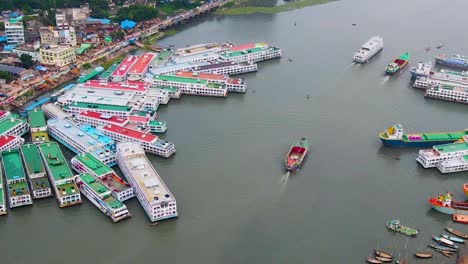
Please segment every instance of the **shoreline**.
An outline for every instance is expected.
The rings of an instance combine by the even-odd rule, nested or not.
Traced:
[[[271,14],[278,13],[287,12],[306,7],[311,6],[337,1],[338,0],[302,0],[298,1],[290,2],[277,6],[269,7],[247,6],[239,6],[224,8],[219,9],[214,12],[215,15],[245,15],[257,13],[266,13]]]

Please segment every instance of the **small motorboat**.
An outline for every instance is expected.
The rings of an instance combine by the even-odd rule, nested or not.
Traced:
[[[290,58],[287,59],[289,60],[287,61],[292,62],[292,59]]]
[[[394,257],[391,254],[380,250],[375,249],[374,252],[375,250],[375,255],[380,257],[392,259]]]
[[[446,226],[444,226],[445,230],[450,233],[456,236],[463,238],[468,239],[468,235],[457,230]]]
[[[443,47],[445,45],[442,43],[440,43],[436,45],[436,48],[439,49]]]
[[[454,245],[454,242],[449,240],[442,237],[437,236],[433,235],[432,237],[435,241],[444,246],[456,249],[460,248],[458,246]]]
[[[382,264],[383,262],[379,260],[369,257],[366,259],[368,263],[371,263]]]
[[[399,220],[398,219],[394,219],[387,222],[387,228],[388,228],[396,232],[398,232],[404,234],[408,236],[415,236],[418,234],[418,230],[405,226],[401,225]]]
[[[358,24],[354,23],[353,22],[352,26],[356,26]]]
[[[309,148],[309,144],[306,138],[301,138],[301,139],[293,143],[285,158],[284,163],[285,167],[287,171],[295,171],[299,169],[302,163],[308,152]]]
[[[437,251],[445,251],[454,252],[458,251],[457,249],[448,247],[442,246],[431,244],[429,245],[427,245]]]
[[[453,220],[456,222],[463,223],[467,224],[468,222],[468,215],[454,213],[453,216]]]
[[[450,240],[454,242],[461,243],[465,243],[465,240],[461,238],[449,236],[447,235],[442,235],[443,238]]]
[[[393,260],[392,258],[388,258],[377,256],[374,258],[376,259],[383,262],[392,262]]]
[[[415,252],[415,256],[419,258],[432,258],[433,255],[430,253],[417,252],[416,254]]]
[[[446,257],[450,258],[451,256],[452,258],[453,252],[447,251],[446,251],[440,251],[440,253]]]

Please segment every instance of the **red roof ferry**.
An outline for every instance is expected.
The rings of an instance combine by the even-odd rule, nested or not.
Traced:
[[[133,65],[138,58],[138,56],[131,55],[127,55],[117,68],[112,74],[111,77],[111,81],[115,82],[119,82],[124,81],[127,74],[132,65]]]
[[[153,59],[154,59],[155,55],[151,53],[144,53],[144,54],[140,56],[136,62],[131,67],[127,74],[127,79],[130,80],[135,81],[140,80],[142,79],[144,74],[148,71],[149,66]]]

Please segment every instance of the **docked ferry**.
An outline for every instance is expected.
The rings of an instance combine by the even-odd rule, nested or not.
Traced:
[[[444,54],[438,54],[435,59],[436,63],[441,65],[460,69],[464,70],[468,70],[468,57],[457,54],[453,55],[452,57],[448,57]]]
[[[417,65],[410,68],[410,72],[412,77],[412,79],[416,79],[418,77],[428,77],[431,73],[432,63],[431,61],[427,61],[425,62],[418,62]]]
[[[0,167],[0,215],[4,215],[7,214],[7,209],[5,196],[3,180],[2,171]]]
[[[20,154],[18,149],[10,149],[1,153],[2,158],[2,162],[4,169],[7,182],[9,200],[10,204],[10,208],[22,206],[26,205],[30,205],[33,203],[29,189],[26,180],[23,164],[22,165]]]
[[[363,44],[361,48],[354,53],[354,61],[358,63],[365,63],[380,51],[383,49],[384,45],[383,38],[379,36],[372,36],[367,42]]]
[[[26,169],[27,177],[33,192],[33,199],[37,199],[52,196],[52,193],[49,180],[48,180],[45,169],[38,151],[37,145],[33,144],[26,144],[21,147],[21,152],[23,159],[24,164]]]
[[[451,132],[422,133],[418,133],[404,134],[404,130],[402,124],[397,124],[389,128],[379,134],[379,137],[385,146],[396,147],[430,147],[441,144],[452,143],[459,140],[468,135],[468,130]]]
[[[83,173],[76,176],[76,181],[81,193],[85,196],[100,210],[105,214],[110,217],[113,222],[117,222],[131,216],[126,206],[121,202],[115,198],[111,195],[111,190],[98,181],[91,175],[87,173]]]
[[[50,181],[53,185],[56,198],[60,207],[66,207],[82,203],[81,195],[76,185],[74,177],[62,153],[58,144],[54,142],[48,142],[38,145],[39,151],[49,177]]]

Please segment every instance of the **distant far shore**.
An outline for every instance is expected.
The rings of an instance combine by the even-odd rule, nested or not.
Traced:
[[[224,7],[216,11],[215,14],[222,15],[238,15],[258,13],[277,13],[291,11],[293,10],[315,5],[327,3],[327,2],[338,1],[336,0],[298,0],[294,1],[291,1],[281,5],[269,7],[249,6],[239,6],[234,4],[231,6]]]

